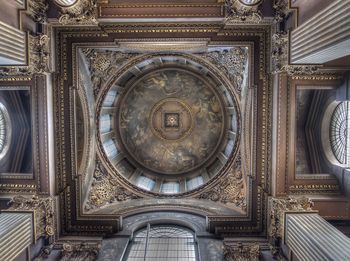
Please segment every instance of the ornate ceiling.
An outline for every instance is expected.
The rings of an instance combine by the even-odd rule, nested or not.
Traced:
[[[75,7],[50,4],[46,7],[43,0],[38,2],[36,17],[38,22],[48,21],[40,35],[28,38],[31,58],[25,66],[0,68],[2,88],[21,86],[30,90],[32,119],[23,113],[23,130],[15,130],[12,135],[21,132],[19,143],[25,143],[32,134],[32,146],[33,168],[23,180],[10,174],[1,184],[1,192],[24,194],[40,194],[31,201],[20,197],[10,203],[21,209],[44,207],[51,216],[46,218],[49,233],[40,230],[42,234],[65,236],[108,236],[134,229],[148,218],[154,218],[155,212],[167,219],[182,217],[194,223],[199,220],[200,231],[223,238],[252,237],[266,241],[268,226],[279,226],[269,220],[267,205],[269,196],[285,196],[291,194],[340,195],[338,181],[331,175],[305,175],[295,170],[302,146],[295,145],[296,135],[300,135],[296,121],[318,119],[317,108],[334,93],[313,102],[307,118],[307,107],[297,107],[303,97],[300,91],[316,85],[320,89],[335,89],[341,78],[340,74],[322,70],[317,66],[289,64],[288,29],[293,26],[292,10],[286,1],[264,1],[248,7],[241,1],[219,1],[213,0],[155,4],[148,1],[129,4],[116,1],[95,1],[81,0]],[[317,124],[311,124],[303,134],[313,153],[318,151]],[[52,88],[53,111],[52,144],[48,135],[50,107],[45,103],[52,97],[45,92]],[[0,138],[12,134],[0,125]],[[320,165],[321,156],[316,156],[309,160]],[[335,200],[337,207],[347,205],[347,201]],[[328,213],[322,198],[317,205]],[[56,195],[56,199],[44,200],[44,196]],[[0,119],[8,120],[3,110]],[[49,17],[47,21],[41,15],[46,12]],[[51,214],[57,210],[57,220]],[[305,118],[298,118],[302,110]]]

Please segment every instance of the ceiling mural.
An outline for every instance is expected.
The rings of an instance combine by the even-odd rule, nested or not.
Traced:
[[[175,199],[170,204],[181,204],[181,195],[197,194],[195,208],[211,212],[210,208],[200,201],[209,200],[221,204],[216,208],[217,213],[224,212],[244,213],[246,206],[246,176],[240,168],[241,161],[236,159],[240,152],[240,129],[242,90],[246,88],[248,80],[248,47],[218,47],[203,52],[190,54],[169,52],[145,54],[133,51],[123,51],[113,48],[106,50],[95,48],[82,48],[79,67],[82,86],[79,97],[83,100],[76,105],[89,104],[86,93],[94,93],[96,108],[93,112],[85,108],[85,121],[89,122],[91,138],[87,139],[80,135],[79,147],[86,139],[91,142],[95,139],[92,129],[96,128],[98,149],[95,158],[99,159],[91,176],[92,182],[84,210],[97,212],[99,206],[110,207],[110,213],[119,201],[119,211],[136,208],[142,201],[144,206],[152,206],[155,202],[149,199],[156,196],[159,204],[169,204],[168,200],[162,198],[171,197]],[[230,177],[228,183],[224,185],[213,179],[216,175]],[[85,150],[93,148],[88,143],[82,148],[85,155],[91,154]],[[89,68],[90,80],[81,71]],[[214,188],[208,192],[208,183],[216,183]],[[240,163],[234,168],[232,164],[235,160]],[[89,159],[80,163],[88,165]],[[236,80],[231,82],[225,75]],[[123,184],[130,188],[125,190]],[[230,191],[229,195],[221,196]],[[77,110],[84,111],[84,107]]]

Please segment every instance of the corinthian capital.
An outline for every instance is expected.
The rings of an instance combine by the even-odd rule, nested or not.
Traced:
[[[35,195],[30,198],[21,196],[16,196],[8,203],[9,207],[6,211],[11,212],[33,212],[34,216],[35,224],[35,238],[37,239],[42,236],[49,237],[55,235],[55,223],[54,218],[55,200],[51,197],[40,197]]]

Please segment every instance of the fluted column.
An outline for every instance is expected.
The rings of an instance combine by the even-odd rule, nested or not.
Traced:
[[[26,34],[23,32],[7,24],[0,21],[0,66],[7,65],[25,65],[27,60],[26,53]]]
[[[346,56],[350,54],[350,18],[349,14],[350,10],[350,1],[336,0],[322,11],[294,30],[291,35],[291,62],[295,64],[320,64],[339,58]]]
[[[33,222],[31,213],[0,213],[0,259],[4,261],[13,260],[16,256],[24,251],[33,241]]]
[[[286,214],[286,234],[285,243],[296,257],[300,260],[307,261],[311,261],[315,260],[322,261],[334,260],[335,261],[350,260],[350,239],[330,224],[316,213],[304,214]]]

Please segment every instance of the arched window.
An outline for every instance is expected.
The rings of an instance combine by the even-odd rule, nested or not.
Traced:
[[[350,102],[345,101],[340,103],[335,109],[332,116],[330,124],[330,141],[332,150],[336,158],[341,164],[345,164],[350,165],[350,132],[349,134],[350,126]]]
[[[193,232],[185,228],[174,225],[148,225],[148,226],[140,230],[135,233],[130,246],[128,256],[123,260],[130,261],[182,261],[196,261],[197,259],[195,237]]]

